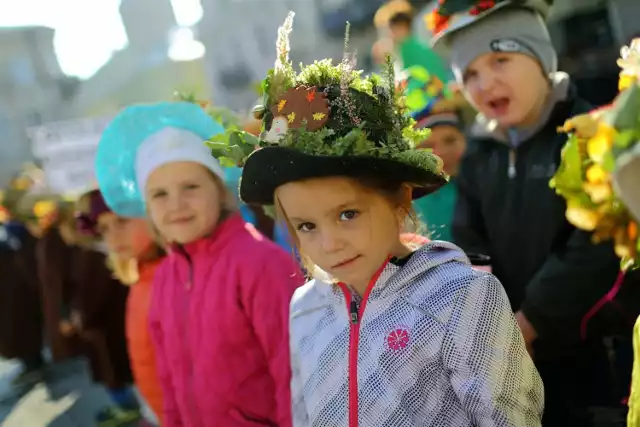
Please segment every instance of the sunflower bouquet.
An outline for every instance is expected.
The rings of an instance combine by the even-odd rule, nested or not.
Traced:
[[[628,46],[623,47],[618,64],[621,68],[619,88],[621,92],[611,106],[569,119],[559,131],[569,133],[569,138],[563,150],[561,164],[550,183],[551,187],[567,201],[566,218],[577,228],[593,232],[594,243],[609,240],[614,240],[616,254],[623,259],[623,268],[640,265],[640,241],[637,222],[616,193],[613,181],[613,174],[618,157],[638,144],[640,140],[640,39],[636,39]]]

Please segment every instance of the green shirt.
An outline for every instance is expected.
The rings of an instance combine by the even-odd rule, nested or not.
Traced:
[[[434,192],[413,202],[414,207],[420,221],[424,223],[429,233],[428,238],[435,240],[439,240],[452,241],[451,225],[457,196],[457,191],[454,183],[450,182]]]
[[[430,74],[434,75],[445,83],[454,79],[448,66],[437,53],[425,45],[424,43],[414,36],[409,36],[400,44],[399,49],[400,58],[402,62],[403,69],[407,69],[414,66],[420,66],[427,70]]]

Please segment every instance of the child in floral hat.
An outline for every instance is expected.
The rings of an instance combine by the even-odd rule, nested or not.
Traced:
[[[285,221],[312,280],[295,292],[290,308],[293,427],[324,426],[403,426],[432,425],[456,427],[475,426],[540,426],[543,396],[541,381],[525,348],[503,288],[493,275],[473,270],[463,252],[453,244],[441,242],[411,245],[401,237],[414,214],[410,202],[447,184],[441,160],[426,150],[414,150],[415,143],[423,140],[426,132],[414,129],[414,121],[407,116],[396,93],[392,69],[384,81],[375,75],[364,79],[353,68],[354,58],[346,53],[341,65],[333,66],[330,60],[320,60],[295,72],[287,55],[293,14],[279,30],[276,65],[264,82],[263,121],[265,130],[256,150],[248,156],[243,171],[239,196],[246,202],[275,206],[279,219]]]

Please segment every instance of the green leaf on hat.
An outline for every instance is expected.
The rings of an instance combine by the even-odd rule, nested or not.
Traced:
[[[225,162],[227,165],[232,162],[232,166],[242,166],[249,155],[253,152],[260,142],[255,136],[243,131],[235,129],[227,129],[225,132],[214,136],[204,143],[212,150],[212,155],[218,159],[221,163]]]
[[[225,156],[221,156],[217,158],[221,166],[228,168],[229,167],[235,167],[237,164],[234,159]]]
[[[640,85],[632,85],[629,89],[621,93],[615,101],[611,110],[607,116],[607,120],[609,124],[619,131],[625,130],[636,129],[638,126],[638,119],[640,116]]]

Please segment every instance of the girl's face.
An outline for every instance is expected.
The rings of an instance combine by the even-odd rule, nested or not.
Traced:
[[[200,239],[213,231],[220,217],[223,193],[220,186],[210,171],[202,165],[186,161],[169,163],[159,167],[151,173],[148,179],[145,191],[145,196],[150,217],[154,225],[165,240],[171,243],[185,244]]]
[[[135,218],[127,218],[121,217],[111,212],[102,214],[98,217],[97,226],[97,231],[101,236],[107,246],[108,250],[122,259],[141,258],[153,243],[153,239],[149,231],[147,223],[144,219]]]
[[[300,251],[321,269],[340,281],[361,289],[366,288],[368,282],[389,256],[401,256],[407,253],[399,238],[407,209],[399,206],[395,207],[384,197],[364,188],[351,179],[342,177],[331,177],[288,183],[278,188],[277,195],[278,201],[294,233]],[[407,204],[410,204],[410,189],[407,189]]]
[[[466,142],[464,134],[457,128],[451,125],[439,125],[432,128],[428,139],[419,145],[418,148],[429,148],[433,149],[434,154],[438,155],[443,161],[445,172],[450,175],[455,175],[457,171],[460,159],[466,148]]]
[[[465,93],[475,107],[486,117],[491,120],[495,119],[501,128],[507,128],[517,126],[531,126],[536,124],[540,116],[550,90],[548,79],[543,75],[542,70],[538,62],[529,56],[518,53],[488,53],[478,57],[468,67],[463,77]]]

